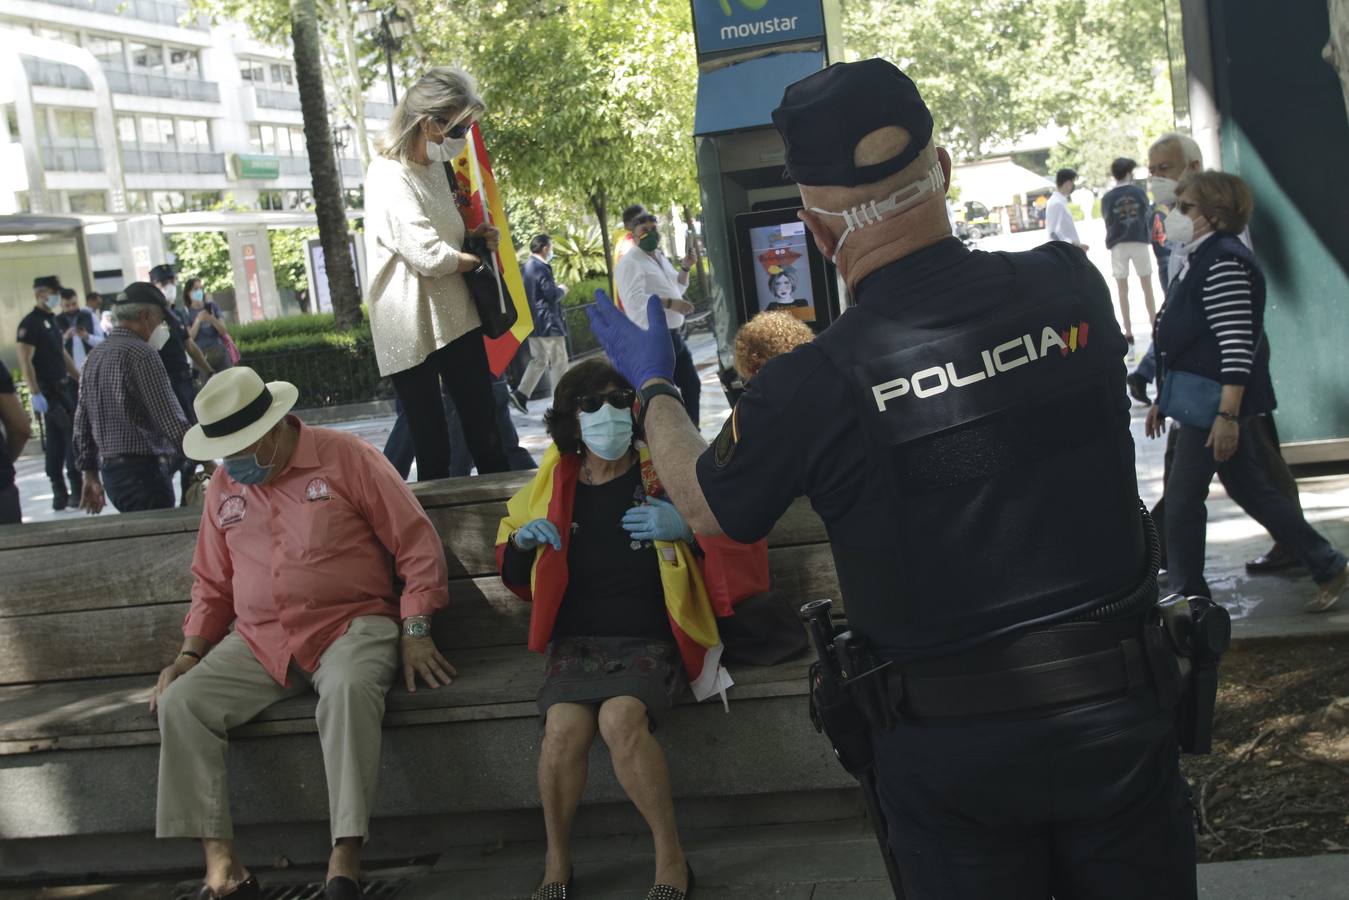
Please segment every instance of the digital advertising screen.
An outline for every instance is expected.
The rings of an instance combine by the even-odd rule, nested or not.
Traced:
[[[750,254],[753,258],[754,293],[759,311],[784,311],[806,322],[813,322],[817,319],[814,286],[811,276],[808,241],[809,235],[803,223],[799,220],[749,227]]]

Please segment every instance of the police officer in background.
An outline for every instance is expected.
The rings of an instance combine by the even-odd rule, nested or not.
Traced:
[[[81,474],[76,464],[73,442],[73,421],[76,405],[79,371],[63,344],[62,331],[57,321],[61,287],[57,276],[42,276],[33,280],[35,307],[20,321],[17,331],[17,347],[20,369],[27,385],[33,412],[42,416],[45,427],[45,469],[53,489],[52,507],[56,512],[69,507],[72,492],[77,501],[82,490]],[[63,469],[69,476],[69,487]]]
[[[176,276],[170,264],[160,264],[150,270],[150,282],[160,290],[170,307],[170,313],[164,320],[169,329],[169,338],[159,351],[175,395],[189,424],[196,424],[194,404],[197,393],[193,375],[193,365],[208,378],[215,373],[202,352],[188,334],[182,316],[175,304],[177,297]],[[183,502],[187,503],[188,491],[197,465],[195,461],[183,457],[178,469]]]
[[[894,854],[908,898],[1196,898],[1193,820],[1179,758],[1169,671],[1143,649],[1143,611],[1156,603],[1155,575],[1137,491],[1123,360],[1126,349],[1105,282],[1078,248],[1056,242],[1022,254],[973,252],[952,236],[944,203],[951,157],[932,143],[933,121],[913,82],[890,63],[874,59],[828,68],[788,87],[773,119],[785,142],[787,170],[801,187],[804,220],[820,249],[836,262],[856,305],[813,342],[769,362],[753,380],[714,445],[706,447],[676,400],[670,342],[636,328],[601,295],[592,316],[595,332],[622,374],[642,388],[639,416],[663,482],[695,531],[749,542],[764,538],[795,497],[806,495],[827,526],[851,629],[887,668],[888,700],[899,721],[873,731],[876,780]]]

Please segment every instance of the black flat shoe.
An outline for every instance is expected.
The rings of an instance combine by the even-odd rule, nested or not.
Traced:
[[[1245,567],[1248,572],[1254,574],[1263,574],[1281,571],[1296,567],[1299,563],[1295,556],[1276,545],[1271,551],[1246,562]]]
[[[260,900],[261,896],[260,885],[255,875],[251,874],[233,890],[224,894],[218,894],[211,888],[204,883],[197,894],[197,900],[250,900]]]
[[[1126,383],[1129,393],[1133,399],[1142,404],[1150,406],[1151,402],[1148,393],[1148,381],[1141,375],[1137,373],[1131,373],[1126,376]]]
[[[572,889],[574,878],[574,866],[572,866],[566,883],[552,882],[540,885],[532,894],[530,900],[567,900],[573,896]]]
[[[646,900],[686,900],[693,896],[695,885],[695,877],[691,865],[687,864],[687,888],[682,891],[670,885],[660,884],[653,885],[649,890],[646,896]]]
[[[358,882],[344,876],[335,876],[326,883],[325,890],[325,900],[360,900],[364,895]]]

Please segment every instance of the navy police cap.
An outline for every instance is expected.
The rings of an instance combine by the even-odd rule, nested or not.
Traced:
[[[933,119],[914,82],[893,64],[878,57],[853,63],[836,63],[786,87],[781,104],[772,113],[773,122],[785,142],[787,172],[798,184],[849,187],[877,182],[911,164],[931,141]],[[906,129],[912,140],[899,155],[876,164],[858,167],[854,163],[854,149],[865,136],[888,125]]]

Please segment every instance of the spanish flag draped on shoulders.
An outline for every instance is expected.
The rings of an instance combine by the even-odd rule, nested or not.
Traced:
[[[535,478],[507,502],[507,515],[501,520],[496,541],[497,562],[507,588],[533,606],[529,631],[529,650],[542,653],[548,646],[568,583],[568,556],[574,500],[580,471],[580,456],[562,455],[554,444],[546,453]],[[708,582],[726,583],[717,569],[734,565],[742,545],[720,538],[700,543],[702,558],[685,542],[654,541],[669,620],[694,697],[699,701],[720,694],[725,703],[725,692],[734,682],[720,662],[723,650],[716,619],[718,609],[729,611],[729,604],[709,595]],[[537,549],[528,584],[513,584],[505,575],[505,552],[510,535],[536,518],[546,518],[557,527],[563,544],[559,551],[546,544]],[[665,496],[645,444],[636,441],[643,487],[649,499]]]

